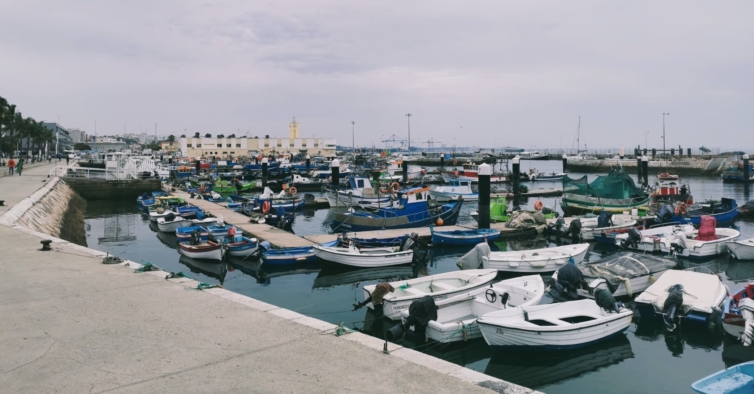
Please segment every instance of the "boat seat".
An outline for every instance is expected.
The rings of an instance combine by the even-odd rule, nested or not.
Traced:
[[[407,288],[402,289],[402,291],[415,295],[419,296],[423,296],[427,295],[427,293],[417,290],[416,290],[411,287],[407,287]]]
[[[450,290],[448,291],[456,290],[457,288],[441,282],[434,282],[436,283],[431,283],[431,286],[435,289]]]

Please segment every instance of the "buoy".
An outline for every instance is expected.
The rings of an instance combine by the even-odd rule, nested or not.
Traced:
[[[288,190],[289,194],[291,195],[295,195],[297,194],[297,190],[296,187],[290,187]]]
[[[444,223],[442,218],[438,218],[436,222],[436,223],[438,226],[442,226],[443,224]]]
[[[541,200],[537,200],[534,204],[534,206],[535,210],[540,211],[543,209],[544,205]]]
[[[270,203],[269,201],[265,201],[262,205],[262,211],[265,215],[266,214],[270,211]]]

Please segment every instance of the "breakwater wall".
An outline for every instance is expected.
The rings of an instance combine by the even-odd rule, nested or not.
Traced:
[[[64,177],[61,179],[86,200],[107,200],[134,199],[145,192],[150,192],[156,190],[161,190],[161,181],[158,179],[144,179],[116,180],[92,179],[73,177]]]
[[[650,175],[655,175],[667,171],[674,174],[681,175],[719,175],[726,168],[728,160],[722,157],[718,157],[708,160],[697,159],[683,160],[673,160],[669,161],[661,160],[652,160],[648,161],[648,166]],[[604,173],[609,172],[611,168],[622,166],[631,174],[635,174],[637,170],[637,159],[626,159],[622,160],[614,159],[605,159],[603,160],[568,160],[568,172],[597,173]]]
[[[63,182],[56,182],[46,194],[29,208],[17,219],[16,223],[29,229],[69,241],[79,245],[86,246],[84,215],[86,208],[86,200],[77,194],[70,186]]]

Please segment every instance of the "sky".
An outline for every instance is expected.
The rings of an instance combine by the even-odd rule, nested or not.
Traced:
[[[476,1],[460,2],[420,1],[223,1],[133,0],[116,2],[96,0],[40,1],[5,1],[0,10],[0,95],[16,105],[23,115],[82,129],[98,135],[146,131],[160,135],[204,133],[288,137],[288,124],[295,115],[302,136],[333,137],[341,144],[364,146],[380,145],[393,134],[406,140],[410,112],[412,146],[427,146],[430,139],[438,146],[515,147],[544,149],[573,148],[581,116],[581,145],[591,149],[641,146],[662,147],[663,112],[668,145],[689,147],[754,148],[754,1]]]

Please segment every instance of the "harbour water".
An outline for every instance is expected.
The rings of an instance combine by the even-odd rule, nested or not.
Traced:
[[[174,248],[175,236],[158,233],[132,202],[89,201],[86,215],[87,242],[89,247],[139,262],[150,262],[167,271],[181,271],[203,282],[221,284],[229,290],[336,324],[343,322],[345,326],[360,329],[367,325],[371,334],[379,336],[392,324],[379,322],[374,324],[365,310],[352,311],[352,304],[363,299],[362,286],[385,280],[393,280],[457,270],[455,263],[467,250],[435,247],[427,266],[415,267],[409,266],[362,270],[348,270],[326,262],[278,269],[260,266],[256,260],[232,261],[226,264],[207,264],[181,257]],[[627,393],[689,393],[691,383],[745,357],[754,358],[754,353],[744,349],[735,339],[716,332],[683,332],[669,334],[654,326],[635,322],[624,335],[603,343],[580,350],[539,354],[498,354],[491,352],[483,339],[449,345],[431,344],[417,349],[432,355],[502,379],[550,393],[596,392]],[[719,274],[734,293],[749,280],[754,280],[754,262],[736,262],[722,257],[702,263],[682,261],[684,267],[702,265]],[[741,204],[751,198],[743,185],[723,184],[719,178],[687,178],[696,201],[723,196],[735,198]],[[293,231],[299,235],[320,234],[330,230],[327,224],[328,210],[305,210],[298,213]],[[516,249],[525,249],[545,246],[546,240],[513,240],[498,246]],[[522,172],[531,166],[543,171],[560,171],[560,162],[524,162]],[[743,238],[754,237],[754,223],[738,219],[735,225]],[[590,251],[588,258],[592,260],[614,251],[599,247]],[[526,182],[529,188],[559,186],[559,182]],[[462,213],[462,222],[473,221],[467,214],[477,204],[469,202]],[[541,198],[546,206],[557,207],[558,198]],[[536,199],[529,199],[525,204],[530,207]],[[255,328],[249,326],[249,336]],[[414,346],[407,340],[406,347]]]

